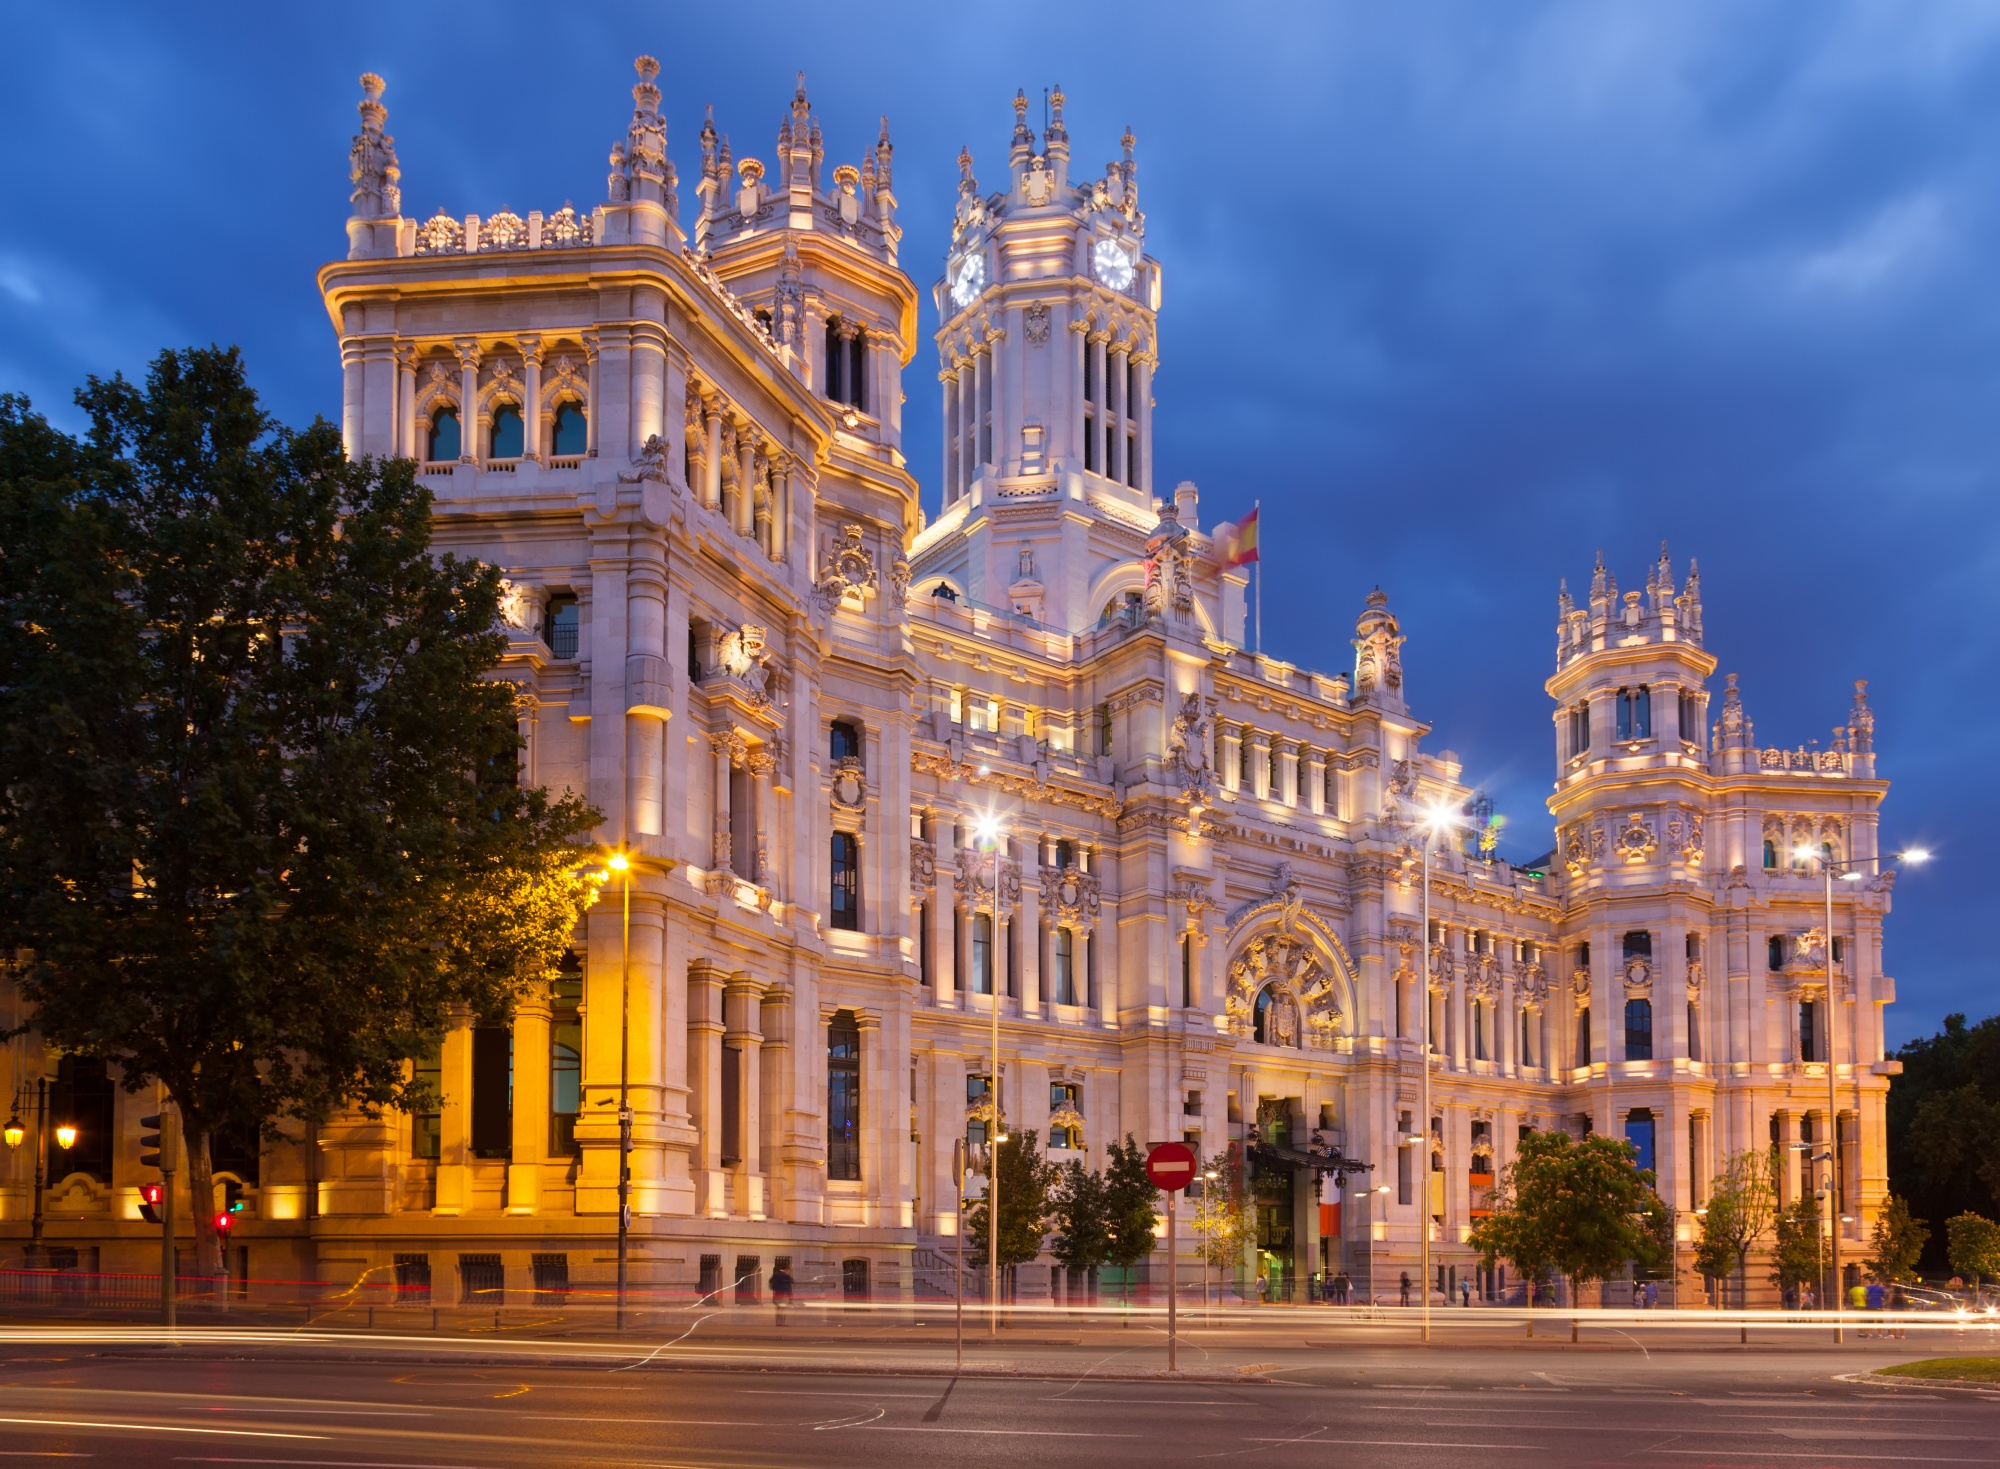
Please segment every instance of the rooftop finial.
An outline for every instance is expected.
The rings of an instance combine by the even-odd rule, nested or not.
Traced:
[[[640,80],[633,87],[634,111],[625,146],[631,176],[633,200],[663,204],[670,218],[678,215],[674,170],[666,155],[666,128],[658,110],[661,94],[656,82],[661,67],[655,58],[641,54],[633,63]]]
[[[1033,135],[1027,124],[1028,99],[1024,88],[1017,91],[1013,104],[1015,120],[1011,144],[1011,158],[1017,165],[1033,155]]]
[[[400,217],[400,168],[395,154],[394,139],[384,132],[387,110],[380,100],[386,87],[383,78],[373,73],[365,73],[359,78],[364,97],[358,105],[363,130],[354,137],[350,154],[351,200],[355,219],[386,219]]]
[[[1050,94],[1050,118],[1045,133],[1046,152],[1068,155],[1068,136],[1063,115],[1065,96],[1058,82]]]

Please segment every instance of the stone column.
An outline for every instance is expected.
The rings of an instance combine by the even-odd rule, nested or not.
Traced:
[[[761,982],[743,970],[732,972],[724,989],[725,1025],[723,1044],[735,1047],[739,1054],[736,1107],[739,1126],[740,1159],[731,1178],[733,1213],[752,1219],[767,1218],[762,1140],[763,1125],[762,1080]]]
[[[460,463],[477,464],[480,457],[477,452],[478,432],[478,414],[477,377],[481,354],[476,339],[457,339],[454,346],[461,370],[459,413],[461,436]]]
[[[595,458],[598,454],[598,422],[600,409],[598,387],[598,342],[594,332],[584,335],[583,344],[586,356],[586,373],[588,400],[586,407],[586,457]]]
[[[543,351],[540,336],[528,335],[519,339],[524,361],[524,398],[523,409],[524,431],[523,460],[543,463],[542,436],[541,372]]]
[[[472,1069],[472,1028],[469,1014],[456,1013],[441,1045],[439,1082],[440,1142],[433,1215],[453,1217],[465,1214],[471,1203],[471,1150],[470,1145]]]
[[[937,819],[934,823],[935,890],[931,898],[932,946],[935,1003],[941,1008],[959,1008],[958,988],[962,971],[957,950],[957,906],[955,824]]]
[[[701,490],[703,504],[712,510],[720,510],[722,503],[722,489],[723,415],[714,399],[705,397],[703,407],[705,421],[704,480]]]
[[[1241,787],[1241,743],[1246,731],[1243,726],[1223,725],[1220,741],[1221,749],[1221,772],[1223,789],[1236,793]]]
[[[1275,798],[1288,805],[1297,806],[1301,804],[1298,776],[1300,761],[1298,746],[1294,742],[1286,741],[1277,746],[1278,764],[1278,777],[1281,788]]]
[[[1312,814],[1325,814],[1325,761],[1323,752],[1308,747],[1305,752],[1305,789],[1306,803]]]
[[[1138,425],[1139,475],[1138,488],[1142,495],[1150,495],[1152,490],[1151,436],[1152,414],[1150,393],[1151,373],[1155,359],[1148,353],[1141,352],[1135,358],[1138,369],[1133,386],[1135,401],[1129,408]]]
[[[755,493],[756,435],[754,426],[746,421],[740,421],[737,426],[738,491],[735,506],[734,527],[739,535],[748,538],[754,535]]]
[[[761,441],[753,449],[750,499],[753,537],[768,559],[771,558],[774,536],[773,530],[774,508],[770,491],[770,460],[767,448]]]
[[[517,1000],[514,1014],[511,1157],[507,1171],[506,1214],[532,1215],[538,1212],[541,1174],[549,1140],[551,1011],[546,987],[538,985]]]
[[[976,408],[976,368],[969,357],[956,370],[958,466],[958,481],[961,495],[969,493],[977,473],[977,448],[974,427]]]
[[[416,370],[417,350],[413,344],[403,343],[396,346],[397,379],[396,415],[397,419],[396,454],[422,462],[426,447],[420,440],[417,428],[416,399]]]
[[[1273,794],[1270,787],[1271,763],[1270,757],[1271,741],[1269,736],[1261,732],[1254,732],[1249,735],[1251,746],[1251,777],[1253,794],[1259,799],[1269,799]]]
[[[721,1049],[725,1032],[723,1021],[723,971],[706,959],[691,962],[688,973],[688,1080],[695,1139],[690,1158],[698,1211],[706,1217],[723,1217],[728,1213],[727,1180],[720,1161],[722,1104],[721,1091]]]
[[[1088,427],[1084,397],[1086,355],[1089,351],[1086,318],[1080,317],[1068,327],[1072,334],[1071,361],[1069,367],[1070,427],[1072,436],[1069,451],[1079,472],[1083,463],[1083,439]]]
[[[716,871],[733,871],[733,850],[731,796],[731,770],[739,755],[742,738],[734,729],[709,736],[713,759],[713,809],[711,863]]]
[[[1022,844],[1024,854],[1021,876],[1021,901],[1011,921],[1019,959],[1019,986],[1020,1012],[1024,1018],[1040,1016],[1048,999],[1043,988],[1043,941],[1045,929],[1039,907],[1039,874],[1043,845],[1038,837]]]
[[[771,777],[776,767],[776,759],[765,749],[760,747],[747,755],[746,761],[752,776],[752,818],[755,836],[754,873],[748,874],[753,882],[768,888],[773,885],[774,872],[770,852],[768,825]]]
[[[908,1082],[897,1088],[884,1041],[882,1017],[878,1011],[855,1010],[860,1037],[860,1102],[859,1135],[861,1142],[860,1173],[867,1220],[871,1225],[895,1227],[901,1222],[895,1209],[900,1153],[907,1144],[907,1104],[902,1094]]]
[[[1124,465],[1125,428],[1129,407],[1126,398],[1128,354],[1124,347],[1106,352],[1106,376],[1104,399],[1107,406],[1106,421],[1105,469],[1107,478],[1121,483],[1125,480]]]
[[[794,1219],[793,1194],[787,1174],[783,1141],[783,1122],[794,1106],[791,1090],[793,1038],[791,996],[784,988],[774,987],[763,990],[759,1008],[759,1066],[760,1128],[758,1156],[763,1165],[764,1215],[775,1220]]]
[[[1096,414],[1087,421],[1087,431],[1095,437],[1092,455],[1096,461],[1095,473],[1108,478],[1108,468],[1105,461],[1105,429],[1109,419],[1109,390],[1106,374],[1108,334],[1098,332],[1090,337],[1091,367],[1097,389]]]

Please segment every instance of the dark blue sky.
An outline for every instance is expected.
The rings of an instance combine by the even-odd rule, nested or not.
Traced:
[[[890,116],[907,267],[927,287],[941,261],[961,143],[990,183],[1003,163],[1015,87],[1065,86],[1078,168],[1094,174],[1134,127],[1151,252],[1165,263],[1156,484],[1196,479],[1209,521],[1263,499],[1268,523],[1267,641],[1274,653],[1325,668],[1347,666],[1346,628],[1377,581],[1403,619],[1411,699],[1508,815],[1514,856],[1545,849],[1552,745],[1546,701],[1557,577],[1582,583],[1600,546],[1625,586],[1638,586],[1661,539],[1702,562],[1709,646],[1738,674],[1762,744],[1826,739],[1859,676],[1872,680],[1890,845],[1922,840],[1939,860],[1900,882],[1887,967],[1900,979],[1892,1035],[1928,1032],[1948,1009],[1999,1010],[1981,835],[2000,833],[2000,627],[1991,590],[2000,569],[2000,8],[1987,3],[1430,3],[1419,5],[794,5],[10,6],[0,253],[0,384],[73,424],[69,392],[88,372],[137,371],[163,345],[239,342],[271,407],[291,422],[339,412],[339,365],[312,271],[341,252],[358,72],[384,74],[409,213],[591,206],[628,117],[632,55],[658,55],[687,216],[704,103],[743,153],[767,157],[795,69],[805,68],[831,161],[854,158]],[[927,344],[908,376],[908,448],[936,506],[935,362]]]

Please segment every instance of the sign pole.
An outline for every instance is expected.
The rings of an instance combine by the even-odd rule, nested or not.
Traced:
[[[1177,1191],[1169,1190],[1167,1194],[1168,1274],[1168,1365],[1170,1373],[1177,1373],[1177,1286],[1178,1264],[1177,1241]]]

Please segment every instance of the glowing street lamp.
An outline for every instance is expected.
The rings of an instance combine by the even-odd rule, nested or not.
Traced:
[[[55,1130],[56,1139],[59,1147],[66,1151],[72,1149],[77,1139],[78,1130],[74,1124],[65,1123],[59,1125]]]
[[[18,1149],[25,1138],[25,1129],[17,1114],[10,1116],[4,1127],[4,1132],[0,1132],[0,1136],[4,1136],[5,1143],[11,1149]]]
[[[1844,1340],[1842,1317],[1844,1290],[1840,1263],[1841,1223],[1840,1197],[1844,1180],[1838,1159],[1839,1137],[1835,1033],[1837,1011],[1833,955],[1833,898],[1835,881],[1856,882],[1867,876],[1858,868],[1863,861],[1880,864],[1881,858],[1835,860],[1826,848],[1794,847],[1792,856],[1800,862],[1818,861],[1823,876],[1825,900],[1823,937],[1826,972],[1826,1072],[1828,1084],[1828,1207],[1831,1241],[1830,1268],[1836,1344]],[[1932,853],[1921,847],[1909,847],[1894,855],[1904,865],[1919,866],[1929,861]],[[1857,1031],[1856,1058],[1858,1066],[1859,1052]]]

